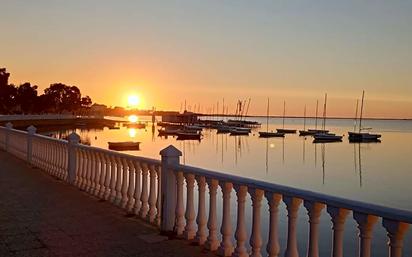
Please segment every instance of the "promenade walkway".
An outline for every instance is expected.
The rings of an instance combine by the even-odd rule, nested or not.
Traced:
[[[159,235],[158,230],[133,217],[126,217],[124,211],[119,209],[108,203],[94,198],[72,186],[49,176],[37,169],[29,167],[27,164],[0,150],[0,257],[16,256],[23,257],[75,256],[79,257],[110,256],[116,257],[133,256],[159,257],[166,256],[215,256],[214,254],[201,252],[201,247],[192,246],[186,241],[174,239],[168,239]]]

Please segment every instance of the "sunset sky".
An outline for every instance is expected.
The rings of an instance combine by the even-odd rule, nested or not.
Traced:
[[[54,82],[61,82],[79,87],[84,94],[90,95],[95,102],[113,105],[126,106],[129,95],[140,94],[141,108],[178,109],[185,98],[190,106],[201,104],[203,110],[210,108],[224,97],[230,112],[234,112],[236,99],[252,98],[250,114],[265,114],[267,97],[271,98],[271,115],[282,114],[283,99],[287,104],[287,115],[303,115],[303,104],[307,105],[309,115],[313,114],[317,98],[322,103],[324,92],[328,93],[328,114],[335,116],[353,116],[357,97],[361,97],[362,89],[366,90],[367,104],[365,108],[366,116],[412,118],[412,1],[384,0],[363,1],[353,0],[321,0],[317,1],[271,0],[254,1],[246,0],[138,1],[86,0],[82,1],[44,0],[33,1],[3,0],[0,5],[0,21],[2,33],[0,43],[0,67],[6,67],[11,74],[10,82],[18,84],[28,81],[39,86],[41,90]]]

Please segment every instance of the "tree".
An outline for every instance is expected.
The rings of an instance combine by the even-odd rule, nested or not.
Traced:
[[[79,89],[75,86],[68,86],[64,84],[60,83],[50,84],[50,87],[45,89],[44,93],[48,98],[51,102],[51,106],[53,107],[54,111],[60,113],[64,111],[68,111],[73,112],[81,108],[81,94]]]
[[[88,96],[84,96],[86,97],[82,97],[81,100],[81,107],[84,108],[90,108],[92,104],[92,101],[90,97]]]
[[[33,86],[28,82],[25,83],[20,85],[16,90],[16,101],[17,105],[20,105],[20,108],[23,113],[29,113],[33,112],[35,104],[37,103],[37,86]]]
[[[12,114],[15,108],[15,104],[16,92],[17,90],[15,86],[11,84],[12,85],[4,85],[0,86],[0,113],[3,114]]]
[[[10,73],[7,73],[6,68],[0,68],[0,87],[5,86],[9,85],[8,84],[8,79],[10,75]]]

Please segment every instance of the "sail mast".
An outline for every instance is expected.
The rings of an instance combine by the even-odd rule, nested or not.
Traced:
[[[365,91],[363,89],[362,95],[361,108],[359,120],[359,133],[361,132],[362,128],[362,123],[363,113],[364,99],[364,95]]]
[[[303,129],[305,132],[306,124],[306,104],[304,107],[304,118]]]
[[[282,127],[284,130],[285,120],[285,107],[286,109],[285,99],[284,101],[283,116],[283,121],[282,125],[283,123]]]
[[[357,99],[356,106],[355,114],[354,123],[354,132],[356,131],[357,123],[358,108],[359,103],[359,99]]]
[[[318,119],[318,102],[319,102],[317,99],[316,105],[316,109],[315,124],[315,128],[317,131]]]
[[[269,115],[269,97],[267,100],[267,131],[268,133],[268,129]]]
[[[326,114],[327,98],[327,93],[325,93],[324,107],[323,114],[323,120],[322,129],[325,130],[326,120]]]

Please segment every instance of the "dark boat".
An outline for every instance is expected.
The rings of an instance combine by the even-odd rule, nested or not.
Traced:
[[[297,130],[295,129],[287,129],[283,128],[285,127],[285,121],[286,105],[284,100],[284,107],[283,114],[282,127],[281,129],[277,129],[275,130],[279,133],[290,134],[295,134]]]
[[[285,135],[285,133],[273,132],[259,132],[259,137],[262,138],[278,137],[284,137]]]
[[[362,132],[362,130],[367,130],[364,128],[362,128],[363,109],[364,105],[364,96],[365,92],[363,90],[362,95],[361,110],[359,118],[359,127],[358,132],[356,132],[357,120],[358,104],[358,100],[357,102],[355,116],[355,120],[354,131],[352,132],[348,132],[348,136],[349,142],[380,142],[381,135],[379,134],[375,134],[367,132]]]
[[[200,142],[202,134],[200,133],[188,131],[181,131],[176,133],[177,136],[177,140],[199,140]]]
[[[140,150],[140,143],[142,142],[134,142],[131,141],[127,142],[108,142],[108,148],[111,150],[121,151],[134,150]]]

